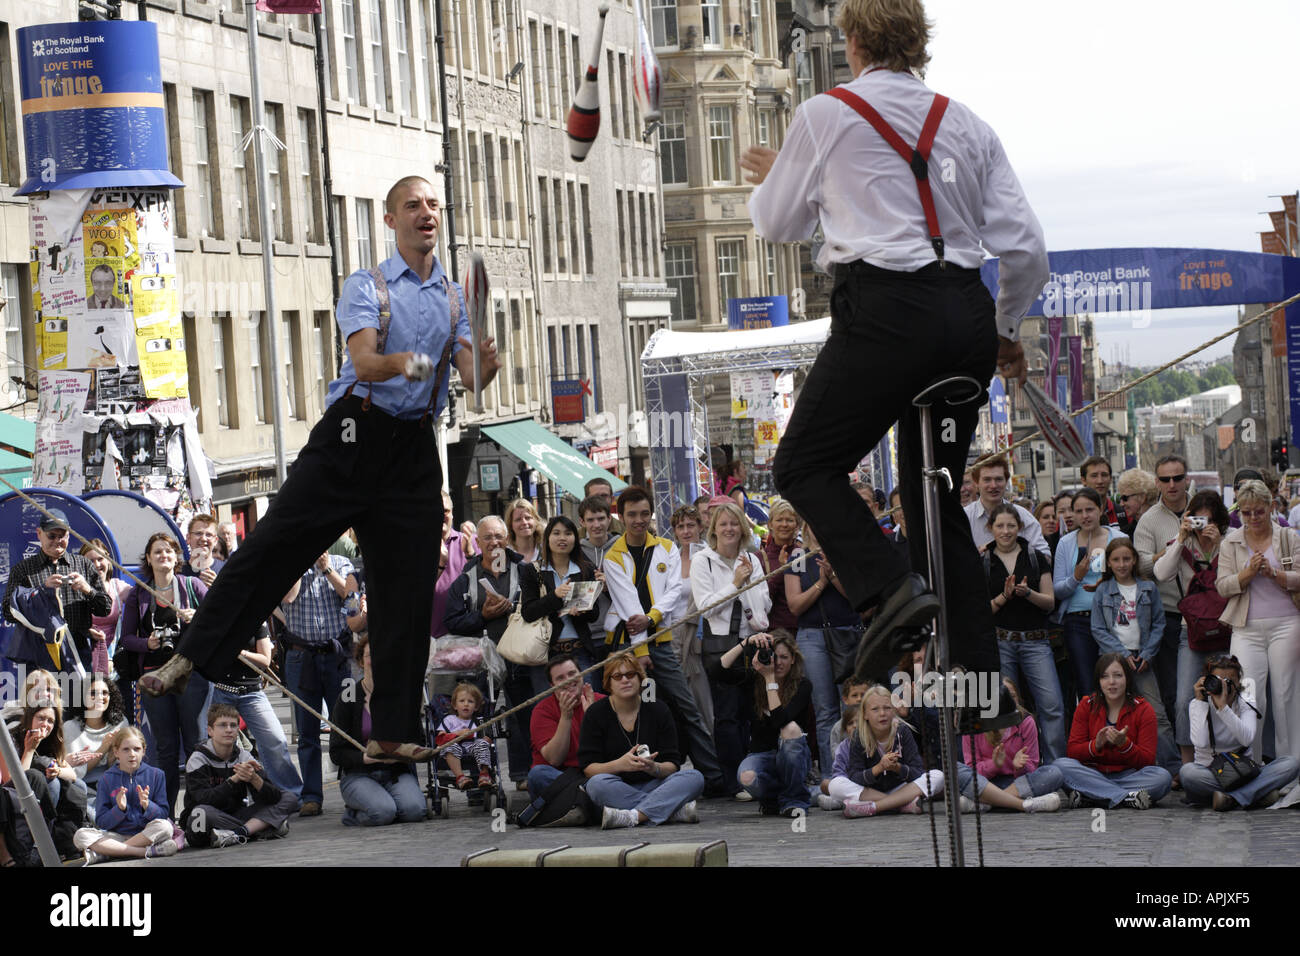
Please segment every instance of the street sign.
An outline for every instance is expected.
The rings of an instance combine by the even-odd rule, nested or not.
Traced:
[[[576,379],[556,379],[551,382],[553,409],[553,421],[557,424],[582,423],[586,418],[584,393],[590,391],[585,380]]]

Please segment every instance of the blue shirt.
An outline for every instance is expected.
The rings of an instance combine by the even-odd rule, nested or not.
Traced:
[[[293,602],[280,605],[285,616],[287,629],[297,640],[314,644],[327,642],[340,635],[346,624],[346,618],[342,613],[344,601],[338,595],[325,574],[319,571],[314,564],[301,576],[299,594]],[[339,555],[329,555],[330,565],[344,580],[355,571],[348,558]]]
[[[388,285],[391,317],[385,353],[414,352],[430,355],[436,366],[446,345],[450,321],[450,307],[443,283],[445,273],[440,262],[435,258],[429,279],[424,283],[399,255],[395,255],[378,265]],[[418,419],[424,415],[433,387],[433,378],[420,382],[408,380],[400,374],[382,382],[358,383],[349,352],[345,349],[339,376],[329,387],[326,404],[331,405],[344,395],[350,385],[357,385],[353,393],[365,397],[369,388],[372,404],[400,419]],[[378,300],[373,279],[368,271],[357,270],[345,281],[338,304],[337,321],[344,342],[361,329],[379,329]],[[451,286],[458,298],[460,314],[455,333],[456,337],[471,338],[472,334],[463,293],[458,284],[452,281]],[[449,372],[443,378],[435,409],[435,416],[446,406],[450,376]],[[452,355],[465,347],[455,343]]]

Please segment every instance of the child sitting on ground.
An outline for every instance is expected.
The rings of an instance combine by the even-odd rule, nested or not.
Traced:
[[[209,739],[197,748],[187,761],[185,799],[181,820],[189,843],[194,846],[224,847],[243,844],[260,834],[283,837],[288,831],[288,818],[298,807],[298,797],[269,781],[260,763],[237,744],[239,733],[239,712],[234,706],[214,703],[209,709],[207,718]]]
[[[918,799],[938,795],[942,790],[943,775],[941,770],[925,771],[911,730],[897,718],[889,689],[881,685],[873,685],[865,692],[853,734],[847,741],[849,747],[847,763],[842,772],[833,776],[829,787],[830,795],[844,802],[844,816],[851,817],[870,816],[891,810],[919,813]]]
[[[491,789],[493,785],[490,760],[491,741],[476,734],[462,739],[445,750],[442,755],[449,769],[455,776],[455,786],[461,790],[468,790],[472,784],[471,777],[462,769],[462,761],[467,755],[474,760],[479,770],[477,784],[480,789]],[[436,745],[441,747],[461,732],[478,727],[475,715],[483,704],[483,694],[473,683],[461,682],[454,688],[452,696],[452,713],[447,715],[438,726],[435,741]]]
[[[75,846],[85,854],[86,866],[112,858],[142,858],[174,855],[183,847],[183,840],[174,828],[169,816],[169,803],[163,771],[143,762],[146,745],[141,730],[129,725],[115,735],[113,746],[116,764],[104,772],[97,789],[96,827],[84,827],[77,830],[74,838]]]

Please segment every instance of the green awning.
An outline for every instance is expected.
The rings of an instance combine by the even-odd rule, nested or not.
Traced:
[[[13,485],[20,488],[30,487],[33,461],[29,458],[0,449],[0,476]],[[0,484],[0,495],[8,493],[12,490],[8,485]]]
[[[583,498],[583,485],[595,478],[607,480],[616,494],[626,486],[626,482],[598,466],[584,455],[532,420],[528,419],[502,424],[483,426],[482,435],[494,441],[575,497]]]
[[[34,452],[36,428],[35,422],[25,420],[6,413],[0,413],[0,446],[10,446],[30,453]]]

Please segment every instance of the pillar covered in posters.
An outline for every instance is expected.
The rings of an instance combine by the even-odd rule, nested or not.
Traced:
[[[155,23],[113,21],[39,25],[18,30],[23,125],[28,175],[18,193],[29,195],[32,285],[39,374],[38,428],[32,483],[76,494],[99,488],[124,488],[145,494],[175,516],[211,492],[190,403],[169,191],[184,184],[168,171],[164,103]]]

